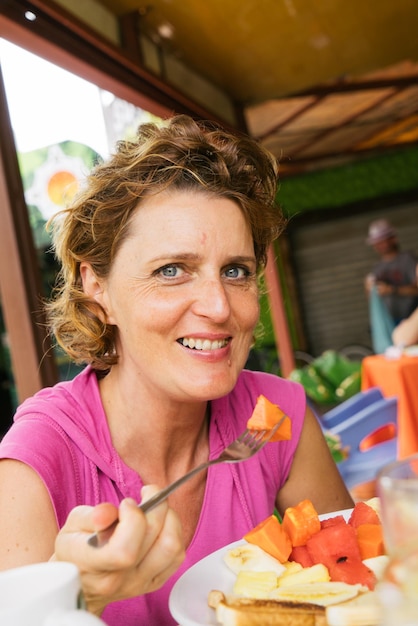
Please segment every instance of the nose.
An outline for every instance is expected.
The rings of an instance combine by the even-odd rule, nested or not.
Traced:
[[[218,279],[212,279],[202,280],[199,285],[194,285],[195,295],[193,310],[195,314],[209,318],[218,323],[221,323],[227,320],[231,311],[230,301],[225,286],[220,278]]]

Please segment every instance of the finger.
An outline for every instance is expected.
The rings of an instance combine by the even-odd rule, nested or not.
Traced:
[[[90,533],[107,527],[115,521],[118,517],[118,511],[117,507],[109,503],[103,503],[94,507],[86,505],[76,507],[71,510],[63,527],[61,532],[68,533],[81,532]]]
[[[112,523],[117,520],[119,515],[118,508],[112,504],[108,503],[104,503],[94,507],[85,505],[76,507],[71,511],[64,525],[58,534],[55,543],[55,559],[74,561],[82,568],[90,562],[99,568],[103,566],[103,559],[99,558],[93,559],[87,542],[88,538],[94,533],[108,527]],[[136,503],[132,500],[132,506],[136,508]]]
[[[99,531],[104,529],[111,525],[114,521],[118,519],[119,515],[118,508],[110,503],[103,503],[94,507],[92,511],[91,516],[93,527],[95,531]]]
[[[154,543],[164,527],[165,518],[167,514],[167,505],[161,507],[157,510],[150,512],[145,515],[138,507],[134,501],[130,499],[126,499],[121,502],[119,509],[119,521],[112,536],[107,544],[119,555],[119,559],[123,559],[126,566],[134,558],[136,562],[140,562]],[[152,487],[145,490],[146,495],[152,495],[157,489]]]

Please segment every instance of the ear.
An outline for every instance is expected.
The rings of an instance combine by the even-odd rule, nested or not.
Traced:
[[[80,265],[80,275],[84,293],[99,305],[97,312],[98,317],[105,323],[109,323],[106,302],[106,294],[103,281],[97,277],[90,263],[86,262],[82,262]],[[103,311],[104,313],[105,319],[103,319]]]

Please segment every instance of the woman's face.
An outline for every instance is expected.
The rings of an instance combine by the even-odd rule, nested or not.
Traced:
[[[145,385],[155,393],[183,401],[199,401],[222,396],[232,389],[246,360],[259,314],[256,262],[251,232],[238,205],[231,200],[199,193],[168,191],[144,199],[132,219],[129,235],[117,252],[109,277],[92,291],[107,313],[107,321],[117,327],[117,351],[120,360],[116,367],[121,373],[134,376],[139,385]],[[91,292],[91,281],[85,280],[90,271],[83,269],[85,288]]]

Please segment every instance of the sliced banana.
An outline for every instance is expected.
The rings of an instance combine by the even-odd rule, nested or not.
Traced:
[[[241,571],[266,572],[274,572],[278,577],[286,570],[285,566],[276,559],[254,544],[246,544],[228,550],[224,556],[224,562],[233,572],[237,574]]]
[[[367,567],[373,571],[378,581],[383,580],[383,576],[389,562],[389,557],[386,555],[382,555],[366,559],[363,562]]]
[[[366,589],[360,585],[351,585],[340,582],[331,582],[324,582],[301,584],[290,586],[279,587],[270,593],[270,598],[283,601],[306,602],[322,606],[326,606],[347,601],[357,596],[360,592]]]
[[[277,575],[273,572],[259,572],[242,570],[237,574],[237,578],[233,588],[234,594],[245,597],[259,599],[268,599],[272,590],[276,589],[278,580]]]
[[[328,569],[324,564],[317,564],[310,567],[303,568],[290,574],[287,570],[278,580],[278,587],[284,587],[303,584],[325,582],[331,581]]]
[[[381,519],[381,510],[380,501],[379,497],[376,496],[366,501],[366,504],[372,508],[377,514]]]

